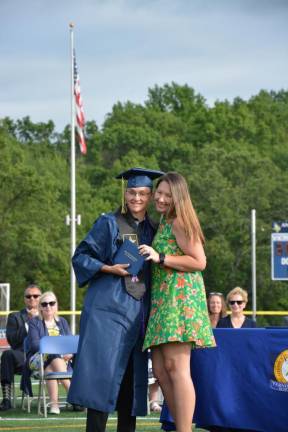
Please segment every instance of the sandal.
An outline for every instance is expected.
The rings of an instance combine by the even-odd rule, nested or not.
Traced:
[[[161,412],[162,408],[157,402],[152,400],[151,402],[150,400],[150,411],[153,412]]]

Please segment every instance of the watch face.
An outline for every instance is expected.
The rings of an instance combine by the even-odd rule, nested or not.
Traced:
[[[136,244],[139,245],[138,238],[137,234],[132,234],[132,233],[130,234],[124,234],[122,235],[123,243],[126,240],[132,241],[131,242]]]

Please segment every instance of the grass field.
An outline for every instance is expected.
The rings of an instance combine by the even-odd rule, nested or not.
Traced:
[[[18,379],[16,383],[17,401],[17,407],[6,412],[0,412],[0,431],[13,431],[18,432],[29,431],[34,432],[38,431],[45,432],[65,431],[74,432],[85,432],[85,427],[86,419],[85,412],[74,412],[69,408],[63,407],[59,416],[49,416],[46,418],[37,415],[37,401],[32,401],[31,414],[21,408],[21,404]],[[148,432],[160,431],[161,427],[158,414],[153,413],[149,416],[143,417],[137,419],[137,432]],[[109,418],[106,430],[112,432],[116,431],[116,415],[112,414]],[[198,432],[206,432],[202,429],[194,429]],[[34,393],[37,393],[36,387],[34,391]]]
[[[45,432],[65,431],[74,432],[85,432],[85,413],[77,413],[64,409],[61,412],[60,416],[50,416],[46,419],[37,415],[36,410],[35,406],[30,414],[18,408],[10,411],[2,415],[0,419],[0,431],[17,431],[21,432],[25,431],[30,432],[38,431]],[[137,432],[148,432],[160,431],[161,425],[159,422],[159,416],[153,414],[147,417],[137,419]],[[112,432],[116,431],[116,416],[112,414],[109,418],[106,430]],[[196,432],[204,431],[201,429],[195,429]]]

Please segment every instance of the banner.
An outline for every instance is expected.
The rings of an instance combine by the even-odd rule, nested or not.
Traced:
[[[192,350],[191,361],[191,372],[196,392],[196,407],[193,421],[200,427],[216,426],[230,428],[237,428],[249,431],[272,432],[288,432],[288,328],[262,329],[213,329],[217,344],[216,348]],[[163,410],[161,417],[164,430],[175,430],[171,417],[168,410]]]

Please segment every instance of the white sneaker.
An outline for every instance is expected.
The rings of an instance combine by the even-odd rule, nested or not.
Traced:
[[[60,414],[60,410],[58,405],[52,405],[49,410],[49,414],[58,415]]]

